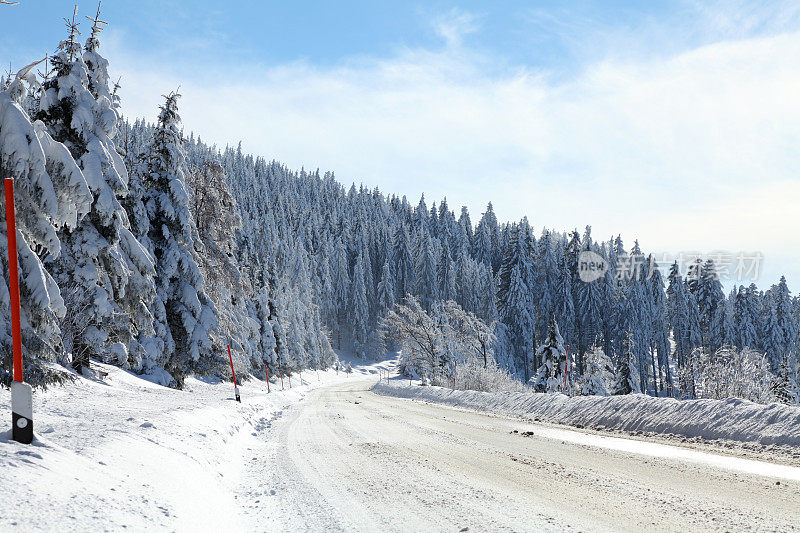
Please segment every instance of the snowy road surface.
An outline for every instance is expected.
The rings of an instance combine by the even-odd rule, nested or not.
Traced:
[[[263,381],[242,384],[243,403],[233,402],[229,383],[187,382],[189,391],[176,391],[156,386],[110,366],[105,382],[81,381],[36,394],[34,413],[39,442],[29,447],[0,439],[0,530],[115,531],[463,531],[747,531],[791,531],[800,528],[800,468],[736,461],[729,457],[677,447],[609,437],[376,394],[368,389],[377,381],[372,367],[360,368],[350,378],[330,372],[307,373],[305,379],[293,378],[293,389],[265,394]],[[7,391],[0,391],[0,407],[7,413]]]
[[[276,437],[278,464],[271,482],[277,487],[278,516],[286,518],[287,529],[445,531],[525,530],[534,531],[586,531],[797,530],[800,526],[800,482],[737,472],[693,461],[660,458],[571,442],[558,438],[523,435],[534,427],[520,421],[377,395],[367,390],[371,382],[358,381],[312,391],[303,403],[286,413]],[[797,476],[799,469],[786,469],[789,477]]]

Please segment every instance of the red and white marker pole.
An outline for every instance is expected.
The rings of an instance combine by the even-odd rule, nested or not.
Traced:
[[[270,385],[268,371],[267,366],[268,365],[264,364],[265,373],[268,391],[269,394],[270,392]]]
[[[454,361],[454,366],[453,385],[453,389],[455,389],[456,383],[457,365],[457,361]]]
[[[12,439],[21,443],[30,444],[33,439],[32,400],[32,391],[31,386],[23,382],[23,371],[20,308],[20,299],[17,246],[15,220],[14,189],[14,180],[8,177],[4,180],[5,190],[8,251],[9,257],[10,305],[12,327],[13,379],[11,386],[12,427]]]
[[[569,355],[569,345],[567,345],[566,348],[566,358],[565,362],[564,381],[564,391],[566,394],[567,390],[567,375],[568,371]]]
[[[236,380],[235,374],[230,347],[227,344],[227,346],[232,373],[236,401],[241,403],[240,395],[238,387]]]

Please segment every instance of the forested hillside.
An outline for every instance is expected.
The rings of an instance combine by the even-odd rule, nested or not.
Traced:
[[[23,294],[24,350],[29,380],[41,384],[68,376],[58,365],[90,373],[92,358],[112,363],[178,388],[189,373],[228,375],[226,344],[231,346],[239,373],[261,376],[265,367],[286,372],[331,366],[336,360],[335,348],[369,359],[404,345],[386,318],[399,303],[417,303],[436,331],[455,330],[453,316],[470,317],[488,331],[486,354],[513,378],[553,391],[565,360],[570,382],[584,385],[566,392],[600,393],[592,380],[604,372],[628,375],[625,392],[688,396],[711,393],[709,389],[731,375],[786,402],[798,401],[800,299],[792,296],[783,277],[764,292],[753,284],[724,294],[713,260],[698,260],[683,274],[676,265],[659,265],[634,241],[626,246],[621,236],[597,237],[588,226],[582,232],[547,229],[547,220],[499,222],[491,203],[474,220],[466,208],[453,209],[445,199],[413,201],[363,186],[346,188],[330,173],[289,169],[275,161],[244,153],[240,148],[207,146],[179,121],[179,93],[167,94],[155,124],[125,120],[116,85],[111,85],[96,23],[83,46],[74,25],[49,60],[3,79],[0,95],[0,174],[15,178]],[[2,274],[0,341],[3,383],[10,381],[10,335],[6,223],[0,226]],[[420,370],[434,376],[471,357],[445,334],[433,344],[436,362]],[[593,250],[609,267],[596,281],[584,282],[579,275],[579,255]]]

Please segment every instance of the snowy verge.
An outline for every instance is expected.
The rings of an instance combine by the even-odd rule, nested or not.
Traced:
[[[645,432],[711,440],[723,440],[768,445],[800,447],[800,408],[778,404],[763,405],[739,399],[717,400],[678,400],[670,398],[655,398],[640,394],[608,397],[570,397],[560,394],[466,391],[429,386],[409,385],[407,381],[376,384],[372,390],[379,394],[425,401],[497,414],[523,417],[535,420],[600,430],[618,430],[628,432]]]
[[[0,388],[0,411],[9,417],[0,423],[0,473],[0,532],[14,529],[75,531],[98,530],[171,530],[188,531],[233,529],[239,531],[254,529],[247,519],[246,501],[238,496],[246,489],[244,473],[259,440],[269,439],[270,426],[291,406],[301,401],[313,388],[350,379],[343,373],[306,371],[287,380],[283,391],[278,378],[271,385],[271,394],[267,394],[265,382],[253,379],[240,384],[242,403],[234,402],[232,383],[187,377],[185,391],[166,388],[116,367],[93,362],[93,366],[107,374],[102,380],[77,377],[74,381],[34,392],[34,444],[27,446],[10,440],[10,392]],[[353,375],[368,375],[371,369],[356,368]],[[263,482],[256,500],[271,489]]]

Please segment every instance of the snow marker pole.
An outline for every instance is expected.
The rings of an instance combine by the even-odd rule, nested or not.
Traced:
[[[270,385],[268,371],[267,366],[268,365],[264,364],[265,373],[266,377],[268,391],[268,395],[270,392]]]
[[[32,400],[32,391],[31,386],[23,382],[23,377],[20,298],[19,283],[17,238],[15,223],[14,180],[7,177],[4,181],[5,193],[8,251],[9,257],[10,306],[12,327],[13,379],[11,386],[12,432],[12,439],[21,443],[30,444],[33,439]]]
[[[281,368],[280,375],[281,375],[281,379],[282,391],[284,390],[284,385],[283,372]]]
[[[389,385],[389,370],[387,369],[386,377],[387,381],[387,385]]]
[[[455,389],[456,383],[457,365],[457,361],[454,361],[454,366],[453,385],[453,389]]]
[[[564,371],[564,391],[566,394],[567,388],[567,374],[568,370],[569,354],[569,345],[567,345],[566,348],[565,373]]]
[[[291,375],[290,373],[286,375],[288,376],[288,381],[290,389],[291,389]]]
[[[412,386],[413,375],[413,371],[410,371],[409,386]]]
[[[236,401],[241,403],[240,395],[236,380],[234,368],[233,364],[232,359],[231,351],[229,345],[226,345],[228,350],[230,364],[231,366],[233,381],[234,385],[235,397]]]

